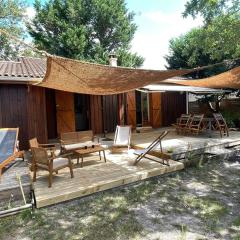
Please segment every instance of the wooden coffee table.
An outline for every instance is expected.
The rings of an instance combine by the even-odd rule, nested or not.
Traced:
[[[90,147],[74,150],[74,153],[78,155],[77,162],[78,164],[79,162],[79,158],[81,158],[81,167],[83,167],[83,159],[84,155],[86,155],[92,153],[99,152],[99,156],[101,161],[101,152],[103,152],[104,162],[106,162],[105,150],[106,149],[99,145],[94,145],[94,147]]]

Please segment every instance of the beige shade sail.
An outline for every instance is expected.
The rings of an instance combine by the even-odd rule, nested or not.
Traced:
[[[212,77],[196,80],[189,80],[175,81],[175,83],[183,85],[198,87],[213,88],[223,88],[240,89],[240,67],[237,67],[233,69],[223,73],[217,75]]]
[[[195,71],[194,69],[172,70],[150,70],[116,67],[90,63],[54,56],[48,56],[47,61],[47,71],[43,81],[37,84],[39,86],[70,92],[90,94],[95,95],[108,95],[126,92],[145,86],[149,84],[158,82],[176,76],[180,76]]]

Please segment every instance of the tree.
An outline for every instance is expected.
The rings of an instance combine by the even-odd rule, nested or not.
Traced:
[[[230,59],[240,59],[240,42],[237,40],[240,39],[240,16],[237,10],[240,4],[239,1],[200,0],[200,1],[191,0],[187,2],[184,16],[190,15],[196,17],[198,13],[204,17],[205,23],[203,27],[192,30],[186,34],[171,40],[169,47],[170,51],[166,58],[168,64],[167,68],[194,67],[212,64],[224,61]],[[239,65],[240,61],[238,60],[231,61],[228,61],[224,64],[213,69],[207,70],[198,74],[192,75],[195,77],[204,77],[224,71],[234,66]]]
[[[208,24],[215,18],[219,16],[228,15],[239,15],[240,11],[240,1],[238,0],[189,0],[185,5],[185,11],[183,12],[183,16],[186,17],[190,15],[191,16],[195,18],[199,13],[202,17],[203,17],[206,24]]]
[[[131,41],[137,28],[133,22],[134,14],[128,11],[123,0],[52,0],[42,5],[39,0],[35,2],[36,15],[32,22],[28,26],[29,31],[34,40],[35,45],[40,49],[45,50],[52,54],[77,59],[101,63],[108,64],[108,54],[115,52],[118,57],[118,65],[135,67],[140,66],[143,62],[143,58],[135,54],[131,54],[129,51]]]
[[[10,33],[16,37],[20,39],[24,39],[24,36],[22,28],[22,22],[24,17],[23,12],[24,14],[25,5],[23,1],[15,0],[1,0],[0,3],[0,29],[5,30]],[[16,58],[19,53],[19,51],[21,48],[20,44],[15,41],[16,40],[11,39],[6,35],[2,33],[0,33],[0,58],[5,59],[12,59]]]

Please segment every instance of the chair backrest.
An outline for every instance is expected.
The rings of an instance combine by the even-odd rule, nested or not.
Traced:
[[[203,120],[204,116],[204,114],[194,114],[192,118],[191,117],[190,126],[191,127],[199,128]]]
[[[225,120],[221,113],[213,113],[213,116],[215,120],[219,126],[226,126],[227,127],[226,121]]]
[[[47,151],[46,149],[38,147],[31,147],[31,150],[33,158],[34,163],[40,163],[38,164],[48,165],[49,161]]]
[[[30,148],[35,147],[39,147],[39,142],[38,144],[37,138],[33,138],[29,140],[29,142]]]
[[[187,126],[189,123],[191,119],[191,114],[181,114],[179,121],[179,123],[178,124],[182,126]]]
[[[73,132],[61,133],[61,140],[66,144],[79,143],[88,141],[92,141],[93,139],[93,132],[92,130],[89,130],[85,131]]]
[[[163,131],[150,145],[146,148],[144,152],[145,152],[145,155],[148,151],[149,152],[153,149],[159,144],[160,144],[161,151],[162,153],[162,147],[161,142],[164,137],[170,132],[168,131]]]
[[[119,126],[119,124],[116,128],[114,140],[114,145],[126,146],[130,146],[131,136],[131,126]]]
[[[19,129],[17,128],[0,128],[0,165],[6,160],[10,158],[12,156],[17,152],[17,142]]]

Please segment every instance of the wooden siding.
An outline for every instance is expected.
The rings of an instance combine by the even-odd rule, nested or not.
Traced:
[[[109,96],[103,96],[103,123],[104,131],[109,132],[114,132],[118,123],[118,102],[117,95],[111,95]]]
[[[55,90],[51,89],[45,89],[46,99],[46,109],[47,125],[48,139],[53,139],[57,138],[57,127],[56,110],[55,92]]]
[[[133,129],[137,128],[136,127],[136,102],[135,91],[131,91],[126,94],[127,96],[127,124],[132,126]]]
[[[99,133],[103,133],[103,129],[102,114],[102,97],[100,96],[94,95],[90,95],[90,108],[91,128],[95,134]]]
[[[162,103],[161,93],[151,93],[149,94],[149,98],[150,116],[150,123],[153,128],[158,128],[162,126],[162,110],[161,101]]]
[[[186,113],[186,94],[182,94],[175,92],[168,92],[166,93],[161,93],[162,111],[162,120],[163,126],[170,126],[171,124],[176,122],[176,118],[178,118],[182,113]]]
[[[55,91],[56,105],[57,125],[57,132],[59,137],[61,135],[59,134],[66,132],[70,132],[75,131],[75,121],[74,102],[74,94],[69,92],[59,91]]]
[[[45,98],[44,89],[35,86],[29,87],[25,85],[14,85],[0,84],[0,127],[19,127],[19,145],[20,149],[28,149],[29,146],[28,143],[29,138],[33,137],[37,137],[39,140],[39,142],[45,143],[47,140],[46,115],[45,102]]]
[[[28,120],[27,118],[28,124],[28,138],[30,139],[36,137],[40,143],[46,143],[48,139],[47,136],[47,128],[46,111],[46,107],[45,90],[44,88],[32,86],[29,86],[27,90],[27,95],[28,97],[27,102]]]

